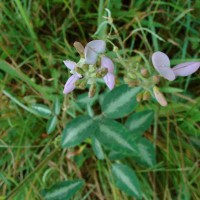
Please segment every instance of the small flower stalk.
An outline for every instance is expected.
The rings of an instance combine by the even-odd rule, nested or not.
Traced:
[[[114,89],[115,82],[114,69],[114,65],[111,59],[108,57],[104,55],[106,49],[106,45],[105,41],[101,40],[94,40],[88,43],[87,43],[85,47],[79,42],[75,42],[74,45],[75,48],[81,57],[78,63],[73,62],[75,61],[65,60],[64,62],[65,66],[69,69],[72,75],[67,81],[64,87],[63,93],[66,94],[70,93],[72,91],[76,88],[83,89],[85,89],[88,84],[91,85],[89,91],[89,97],[90,97],[94,96],[96,89],[96,82],[98,78],[102,78],[110,90]],[[100,65],[97,64],[100,63]]]

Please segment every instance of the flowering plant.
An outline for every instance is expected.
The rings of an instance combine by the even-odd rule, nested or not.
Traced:
[[[87,84],[91,85],[89,93],[89,96],[92,97],[95,93],[95,82],[96,82],[98,78],[103,78],[106,84],[110,90],[112,90],[115,84],[114,69],[114,65],[111,59],[104,55],[101,55],[105,52],[106,46],[106,45],[105,41],[101,40],[94,40],[86,44],[85,49],[83,46],[80,42],[76,42],[75,41],[74,46],[80,55],[81,57],[78,63],[73,62],[75,61],[65,60],[64,62],[65,66],[69,69],[70,69],[70,73],[72,73],[72,75],[67,81],[64,87],[63,93],[66,94],[70,93],[70,92],[76,88],[83,89],[85,88]],[[100,58],[101,62],[98,62]]]

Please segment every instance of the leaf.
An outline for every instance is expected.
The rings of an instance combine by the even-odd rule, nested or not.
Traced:
[[[135,197],[139,199],[143,198],[142,197],[142,193],[141,190],[140,183],[134,171],[129,167],[125,165],[121,164],[116,164],[112,165],[112,173],[114,177],[115,185],[127,194]]]
[[[156,163],[156,152],[154,147],[152,143],[148,140],[144,138],[139,139],[141,140],[137,140],[137,143],[138,153],[134,155],[129,155],[136,163],[146,167],[153,167]],[[128,157],[128,156],[120,153],[116,151],[111,151],[109,154],[109,159],[112,160],[120,160],[125,158]]]
[[[119,152],[123,154],[130,155],[136,154],[138,152],[137,147],[137,145],[133,142],[135,141],[130,141],[131,135],[131,133],[121,124],[117,122],[110,119],[102,119],[98,121],[98,128],[96,132],[95,133],[96,138],[104,145],[108,148],[115,151]]]
[[[83,187],[84,181],[85,180],[78,179],[80,180],[75,180],[65,181],[58,183],[49,189],[46,189],[42,190],[42,196],[43,196],[45,200],[68,200],[79,190]]]
[[[130,89],[127,85],[123,85],[114,89],[106,95],[106,96],[103,101],[102,106],[102,110],[104,115],[109,118],[115,119],[120,118],[125,116],[134,110],[137,104],[138,104],[136,100],[136,96],[140,89],[139,87],[131,88]]]
[[[104,153],[102,147],[100,143],[97,139],[96,137],[92,137],[92,147],[94,152],[96,156],[99,160],[103,160],[104,158]]]
[[[153,111],[149,110],[145,110],[147,111],[138,112],[131,115],[127,120],[125,124],[125,125],[129,130],[135,134],[140,135],[144,133],[150,126],[153,120],[154,116],[154,115]]]
[[[151,167],[155,165],[156,163],[156,154],[155,149],[152,143],[146,139],[144,138],[140,138],[136,143],[138,151],[138,153],[134,155],[129,155],[129,157],[132,157],[134,161],[138,164],[142,165],[143,166]],[[128,156],[115,151],[111,151],[109,154],[109,159],[112,160],[120,160],[125,158],[128,157]]]
[[[88,104],[92,106],[97,100],[98,95],[94,95],[96,96],[90,98],[89,96],[88,98],[88,93],[85,93],[78,96],[78,101],[76,102],[78,102],[80,106],[85,108]]]
[[[137,144],[138,146],[138,150],[139,152],[137,156],[134,156],[136,162],[146,166],[150,166],[151,167],[155,165],[156,163],[156,154],[155,149],[152,143],[148,140],[144,138],[141,138]]]
[[[87,138],[94,133],[96,128],[96,124],[92,119],[92,118],[86,115],[82,116],[81,116],[74,119],[68,123],[62,133],[62,147],[65,148],[71,147],[75,146],[79,144],[85,139]]]
[[[120,153],[115,151],[111,151],[108,156],[111,161],[116,160],[120,160],[125,158],[128,157],[127,155],[123,154]]]
[[[55,114],[58,115],[60,114],[61,107],[60,102],[58,98],[59,97],[56,97],[54,102],[53,109]]]
[[[48,109],[50,108],[45,105],[41,104],[35,104],[31,106],[32,108],[33,109],[40,115],[43,117],[49,117],[52,113],[50,109]]]
[[[57,116],[52,116],[48,121],[46,128],[47,133],[50,134],[55,130],[57,123]]]

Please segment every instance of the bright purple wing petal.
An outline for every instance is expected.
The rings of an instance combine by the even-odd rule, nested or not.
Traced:
[[[184,63],[177,65],[171,69],[173,70],[173,71],[176,76],[188,76],[194,73],[198,70],[200,66],[200,62],[188,62]]]
[[[85,63],[88,64],[95,64],[97,60],[98,54],[94,51],[91,49],[87,47],[86,46],[84,50],[85,58]]]
[[[92,50],[97,53],[104,53],[106,48],[106,44],[105,41],[101,40],[94,40],[92,41],[88,43],[87,43],[86,47],[90,48]]]
[[[114,87],[115,83],[115,78],[114,74],[110,73],[108,73],[107,74],[107,75],[103,77],[105,78],[103,78],[106,84],[111,91]]]
[[[71,70],[75,70],[74,69],[76,65],[76,63],[72,61],[68,60],[64,61],[63,61],[66,67]]]
[[[75,88],[75,83],[79,78],[78,74],[76,73],[77,74],[73,74],[67,81],[64,87],[63,93],[66,94],[67,94],[74,90]]]
[[[169,57],[164,53],[159,51],[154,53],[153,52],[152,58],[152,62],[155,69],[158,70],[158,68],[163,67],[170,67],[170,62]]]
[[[107,68],[108,70],[108,72],[113,73],[114,69],[114,65],[111,59],[105,56],[103,56],[101,60],[101,66]]]

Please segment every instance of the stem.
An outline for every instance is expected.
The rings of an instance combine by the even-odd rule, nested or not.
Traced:
[[[14,198],[14,197],[20,188],[23,187],[26,182],[37,172],[44,167],[47,162],[60,150],[57,148],[55,149],[40,163],[31,173],[27,175],[24,179],[18,186],[13,189],[7,197],[6,199],[9,200],[13,200]]]

